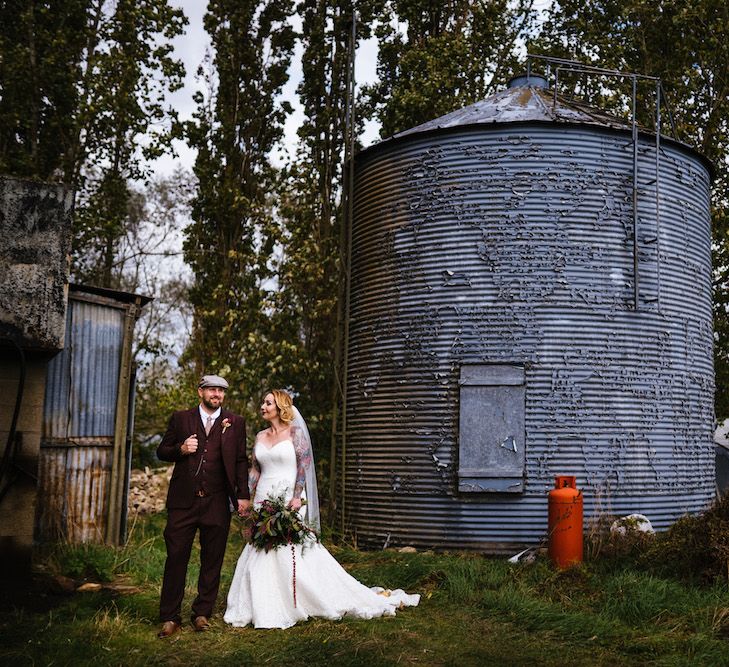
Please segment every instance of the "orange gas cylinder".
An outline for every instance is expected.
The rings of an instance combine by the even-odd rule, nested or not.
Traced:
[[[564,568],[583,560],[583,499],[582,492],[576,489],[576,478],[572,476],[555,476],[555,488],[548,493],[548,529],[549,533],[548,552],[552,561],[557,567]]]

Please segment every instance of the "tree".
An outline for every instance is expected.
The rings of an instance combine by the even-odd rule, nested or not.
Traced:
[[[279,185],[278,171],[271,165],[270,154],[283,137],[283,123],[291,105],[276,101],[288,77],[287,71],[294,45],[294,33],[288,21],[292,8],[291,2],[271,0],[213,0],[203,21],[213,46],[207,72],[202,69],[208,92],[196,94],[198,110],[186,129],[190,144],[198,151],[195,167],[198,184],[192,207],[193,222],[186,230],[184,253],[195,277],[190,294],[194,312],[193,333],[185,356],[197,371],[216,371],[226,375],[231,382],[230,397],[239,410],[250,413],[249,396],[256,401],[267,376],[264,369],[276,350],[269,347],[270,322],[265,299],[266,284],[271,278],[270,260],[274,249],[273,196]]]
[[[74,224],[73,268],[76,279],[111,287],[115,253],[124,235],[124,224],[130,192],[128,182],[149,176],[144,161],[168,149],[173,135],[174,112],[164,107],[164,93],[180,88],[184,71],[180,63],[171,57],[171,40],[181,33],[186,20],[180,9],[172,9],[166,0],[76,0],[48,2],[5,0],[0,5],[0,171],[23,177],[65,182],[76,192],[76,214]]]
[[[337,310],[342,268],[339,255],[342,214],[341,207],[347,97],[347,70],[349,65],[354,4],[351,0],[303,0],[297,8],[302,20],[301,40],[303,78],[297,89],[304,113],[304,120],[298,131],[299,143],[296,156],[286,170],[278,214],[280,223],[274,236],[278,251],[272,265],[275,281],[268,297],[271,307],[271,331],[277,353],[265,370],[270,385],[288,387],[298,395],[297,404],[306,416],[319,461],[328,459],[333,406],[334,364],[336,353]],[[365,3],[358,3],[357,40],[368,37],[372,11]]]
[[[494,0],[490,2],[475,2],[471,0],[426,1],[414,0],[385,0],[381,5],[379,23],[375,30],[380,45],[377,69],[379,81],[365,90],[368,105],[381,124],[381,136],[386,137],[482,99],[518,69],[519,43],[528,35],[534,24],[533,0]]]
[[[171,40],[182,32],[186,20],[180,10],[171,8],[166,0],[118,0],[113,4],[98,0],[90,8],[89,21],[94,27],[85,48],[76,127],[64,168],[65,179],[78,191],[74,243],[74,269],[77,279],[109,286],[118,248],[125,233],[124,225],[129,197],[129,182],[150,176],[147,161],[168,150],[175,131],[176,113],[164,106],[164,93],[181,88],[184,70],[180,62],[173,59]]]
[[[51,179],[62,178],[75,128],[80,100],[79,82],[82,77],[81,66],[90,28],[88,24],[89,0],[40,3],[33,1],[1,0],[0,9],[0,172],[26,178]]]
[[[125,225],[125,235],[120,243],[112,275],[113,287],[126,291],[155,296],[143,309],[135,329],[133,357],[137,372],[137,389],[135,406],[134,458],[137,465],[155,465],[154,449],[171,412],[194,399],[194,372],[188,367],[178,365],[177,361],[183,350],[182,346],[188,335],[192,318],[188,299],[189,279],[182,257],[182,230],[189,218],[191,200],[195,185],[191,173],[179,170],[169,177],[154,179],[143,188],[137,187],[131,189]]]
[[[729,418],[729,201],[726,194],[729,183],[729,6],[722,0],[602,0],[586,3],[575,0],[563,0],[553,6],[541,35],[534,46],[541,51],[611,68],[660,77],[671,105],[679,139],[687,141],[712,161],[717,169],[712,191],[712,214],[714,250],[714,304],[716,389],[715,406],[718,418]],[[591,101],[619,112],[628,108],[629,92],[607,80],[593,85]],[[650,126],[651,92],[640,90],[639,120]]]
[[[168,177],[158,177],[142,188],[131,190],[124,235],[119,245],[118,255],[113,268],[113,285],[115,289],[155,296],[154,300],[145,307],[137,324],[134,351],[135,362],[143,369],[151,369],[159,375],[159,364],[176,360],[182,352],[180,331],[184,332],[189,318],[187,294],[189,287],[182,256],[182,230],[189,219],[191,202],[195,184],[192,174],[180,169]]]

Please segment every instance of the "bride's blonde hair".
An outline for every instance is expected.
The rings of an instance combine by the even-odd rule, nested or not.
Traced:
[[[285,390],[279,389],[271,389],[263,395],[273,394],[274,401],[279,411],[279,419],[285,424],[291,423],[295,418],[291,396]]]

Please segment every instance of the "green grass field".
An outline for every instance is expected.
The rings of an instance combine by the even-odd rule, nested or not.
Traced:
[[[43,556],[47,569],[77,578],[121,582],[127,589],[61,595],[52,593],[46,584],[15,592],[0,608],[0,664],[20,667],[27,665],[368,665],[611,665],[729,665],[729,591],[725,578],[710,583],[691,583],[682,578],[656,574],[654,568],[637,565],[636,558],[601,557],[568,571],[555,571],[546,560],[515,567],[500,559],[469,553],[401,553],[391,550],[366,553],[350,548],[330,547],[337,559],[364,584],[401,588],[422,594],[421,606],[401,611],[396,617],[372,620],[310,621],[287,630],[232,629],[226,626],[218,612],[209,633],[194,633],[188,625],[174,639],[157,640],[157,604],[164,558],[163,515],[136,521],[127,546],[121,549],[92,546],[60,546]],[[222,606],[242,543],[235,530],[231,531],[218,606]],[[197,553],[193,553],[183,618],[188,616],[197,574]]]

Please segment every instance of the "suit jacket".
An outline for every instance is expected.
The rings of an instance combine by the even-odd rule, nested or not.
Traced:
[[[194,501],[193,471],[191,464],[192,456],[181,454],[182,443],[192,434],[197,434],[200,448],[205,441],[205,433],[198,407],[187,410],[177,411],[171,416],[167,430],[157,449],[157,455],[160,460],[175,463],[167,498],[167,508],[190,508]],[[221,455],[225,476],[226,491],[235,509],[238,499],[249,499],[245,420],[241,417],[223,409],[212,429],[222,429],[222,422],[227,419],[231,424],[221,435]]]

